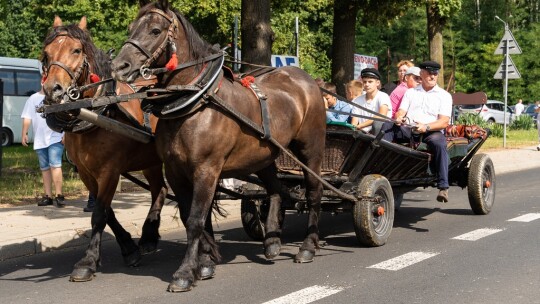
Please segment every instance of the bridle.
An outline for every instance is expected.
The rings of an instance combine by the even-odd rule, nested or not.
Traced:
[[[134,39],[130,38],[123,43],[125,44],[130,44],[134,46],[142,52],[147,58],[143,65],[140,67],[139,72],[142,77],[147,80],[151,78],[153,74],[149,67],[153,63],[161,56],[167,46],[170,46],[172,54],[176,53],[176,45],[174,41],[176,40],[176,31],[179,27],[179,23],[178,19],[174,13],[172,13],[172,17],[163,11],[158,9],[153,9],[148,12],[148,14],[153,13],[157,14],[165,18],[170,23],[169,27],[167,31],[167,35],[157,49],[152,53],[140,44],[140,42]]]
[[[50,69],[53,65],[57,66],[61,68],[69,75],[71,79],[71,83],[66,92],[68,97],[73,100],[79,99],[82,90],[77,86],[77,82],[83,73],[84,72],[88,73],[89,65],[86,55],[83,55],[83,59],[80,65],[73,72],[69,67],[63,63],[58,61],[54,61],[48,64],[48,65],[45,69],[46,75]],[[65,33],[57,35],[57,37],[64,36],[69,36]]]

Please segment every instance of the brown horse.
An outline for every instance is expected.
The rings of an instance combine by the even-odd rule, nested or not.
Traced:
[[[181,91],[178,98],[171,97],[162,99],[152,97],[143,102],[153,106],[154,113],[161,115],[156,132],[156,141],[158,152],[165,164],[166,176],[175,194],[180,200],[181,216],[187,228],[188,247],[181,266],[174,274],[168,291],[189,291],[202,273],[210,277],[219,258],[216,244],[208,228],[208,215],[219,178],[237,177],[255,173],[264,183],[270,198],[270,210],[267,222],[264,244],[266,258],[273,258],[279,254],[281,246],[278,219],[282,195],[274,161],[280,151],[272,142],[260,138],[260,134],[233,116],[233,112],[246,117],[258,126],[265,125],[264,132],[281,145],[288,148],[313,171],[319,174],[325,144],[325,111],[320,91],[316,83],[306,72],[294,67],[277,69],[256,78],[253,85],[266,95],[267,107],[263,106],[249,86],[249,82],[240,83],[225,75],[222,66],[223,52],[211,46],[200,37],[190,23],[178,12],[170,8],[167,0],[154,3],[140,0],[141,8],[136,19],[130,26],[130,36],[112,63],[113,77],[121,81],[133,82],[139,75],[146,75],[151,67],[161,71],[164,65],[171,71],[158,75],[158,83],[161,88],[202,88],[190,98],[186,98]],[[318,222],[322,189],[321,183],[311,175],[304,172],[306,187],[306,197],[310,206],[307,235],[295,258],[296,262],[311,262],[318,247]],[[261,112],[267,112],[269,119],[262,119]],[[178,57],[178,65],[168,66]],[[192,101],[194,106],[184,105]]]
[[[96,194],[96,204],[91,218],[92,232],[90,243],[83,258],[75,264],[74,269],[70,277],[70,281],[86,281],[91,280],[100,262],[101,254],[101,239],[106,223],[112,230],[120,247],[126,265],[136,265],[144,254],[154,251],[159,239],[160,214],[167,191],[162,171],[162,163],[159,159],[154,142],[143,144],[78,120],[69,113],[61,112],[57,114],[47,114],[47,121],[50,127],[57,130],[65,130],[65,145],[68,155],[77,167],[80,177],[90,192]],[[42,57],[46,78],[43,87],[46,95],[45,104],[63,103],[69,88],[79,87],[91,83],[91,78],[110,78],[110,59],[105,53],[95,47],[86,28],[86,17],[82,18],[79,24],[63,25],[60,18],[56,16],[53,26],[45,40]],[[142,170],[150,185],[152,205],[143,227],[143,233],[137,247],[130,234],[122,227],[115,217],[111,204],[121,172]],[[117,106],[101,109],[101,113],[124,123],[134,126],[145,124],[139,100],[132,100]],[[102,85],[85,91],[81,97],[97,96],[113,89],[111,85]],[[118,93],[133,93],[131,87],[122,83],[117,89]],[[153,116],[150,120],[153,131],[158,119]]]

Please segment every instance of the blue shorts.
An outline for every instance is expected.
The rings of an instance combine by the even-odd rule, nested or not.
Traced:
[[[51,145],[47,148],[37,149],[36,152],[38,156],[40,170],[44,171],[48,170],[52,167],[53,168],[60,168],[62,165],[62,157],[64,146],[60,141]]]

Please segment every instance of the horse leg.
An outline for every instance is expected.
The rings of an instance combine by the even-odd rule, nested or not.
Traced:
[[[257,172],[257,176],[261,179],[265,186],[267,193],[270,197],[270,202],[268,215],[265,227],[265,236],[264,241],[265,257],[268,259],[272,259],[279,255],[281,248],[281,242],[280,238],[281,232],[281,228],[279,224],[279,215],[281,208],[281,195],[280,197],[281,184],[277,178],[277,169],[274,162],[273,164]]]
[[[212,253],[212,247],[210,244],[215,242],[211,218],[212,214],[212,209],[210,209],[207,216],[205,223],[205,233],[201,239],[201,245],[199,254],[200,272],[200,276],[201,280],[205,280],[214,277],[215,274],[216,262],[212,257],[214,255],[219,257],[219,253]],[[191,204],[191,199],[188,199],[189,197],[183,195],[179,202],[178,206],[181,220],[186,228],[187,226],[187,221],[189,217]],[[210,236],[212,241],[213,242],[208,242],[205,235]]]
[[[304,176],[306,187],[306,197],[309,210],[307,235],[303,243],[294,259],[294,262],[299,263],[303,263],[312,262],[315,255],[316,250],[319,249],[319,233],[318,224],[320,216],[322,191],[322,183],[309,173],[304,170]],[[303,160],[310,169],[319,174],[320,170],[321,158],[317,155],[309,157],[305,153],[301,153]],[[308,153],[311,151],[323,151],[322,148],[318,150],[307,149]]]
[[[116,240],[120,247],[124,262],[128,266],[136,266],[140,262],[141,258],[141,254],[139,248],[135,243],[132,238],[130,233],[125,230],[118,221],[115,216],[113,209],[110,206],[107,210],[107,223],[113,232],[115,236]]]
[[[188,239],[186,253],[180,267],[173,275],[173,279],[169,285],[167,290],[171,292],[179,292],[191,290],[196,280],[200,278],[201,274],[200,261],[199,256],[200,252],[206,252],[210,255],[210,259],[214,261],[219,261],[220,257],[218,252],[217,245],[212,236],[204,229],[208,226],[206,221],[211,208],[213,198],[219,175],[218,169],[213,165],[209,166],[200,165],[197,170],[193,173],[194,178],[193,185],[193,196],[189,212],[189,216],[185,222]]]
[[[143,226],[141,239],[138,242],[141,254],[144,255],[155,252],[160,238],[159,231],[161,210],[162,210],[168,190],[164,180],[162,169],[162,164],[142,171],[149,184],[152,198],[152,203],[148,214]]]

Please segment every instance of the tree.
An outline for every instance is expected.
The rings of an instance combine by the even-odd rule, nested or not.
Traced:
[[[427,30],[429,43],[430,59],[436,61],[441,64],[441,69],[439,75],[438,82],[439,86],[444,87],[444,70],[443,47],[443,29],[450,15],[461,8],[461,0],[449,0],[445,1],[433,0],[426,0],[427,18]]]
[[[345,96],[345,88],[344,84],[353,79],[354,67],[355,35],[356,23],[356,19],[360,4],[358,0],[336,1],[334,3],[334,17],[332,51],[332,82],[336,85],[338,94]]]
[[[242,0],[241,12],[242,48],[242,61],[254,64],[263,65],[271,65],[272,44],[274,40],[274,33],[271,28],[270,23],[270,0],[261,0],[257,1],[247,0]],[[243,65],[241,70],[245,72],[253,68],[248,65]]]

